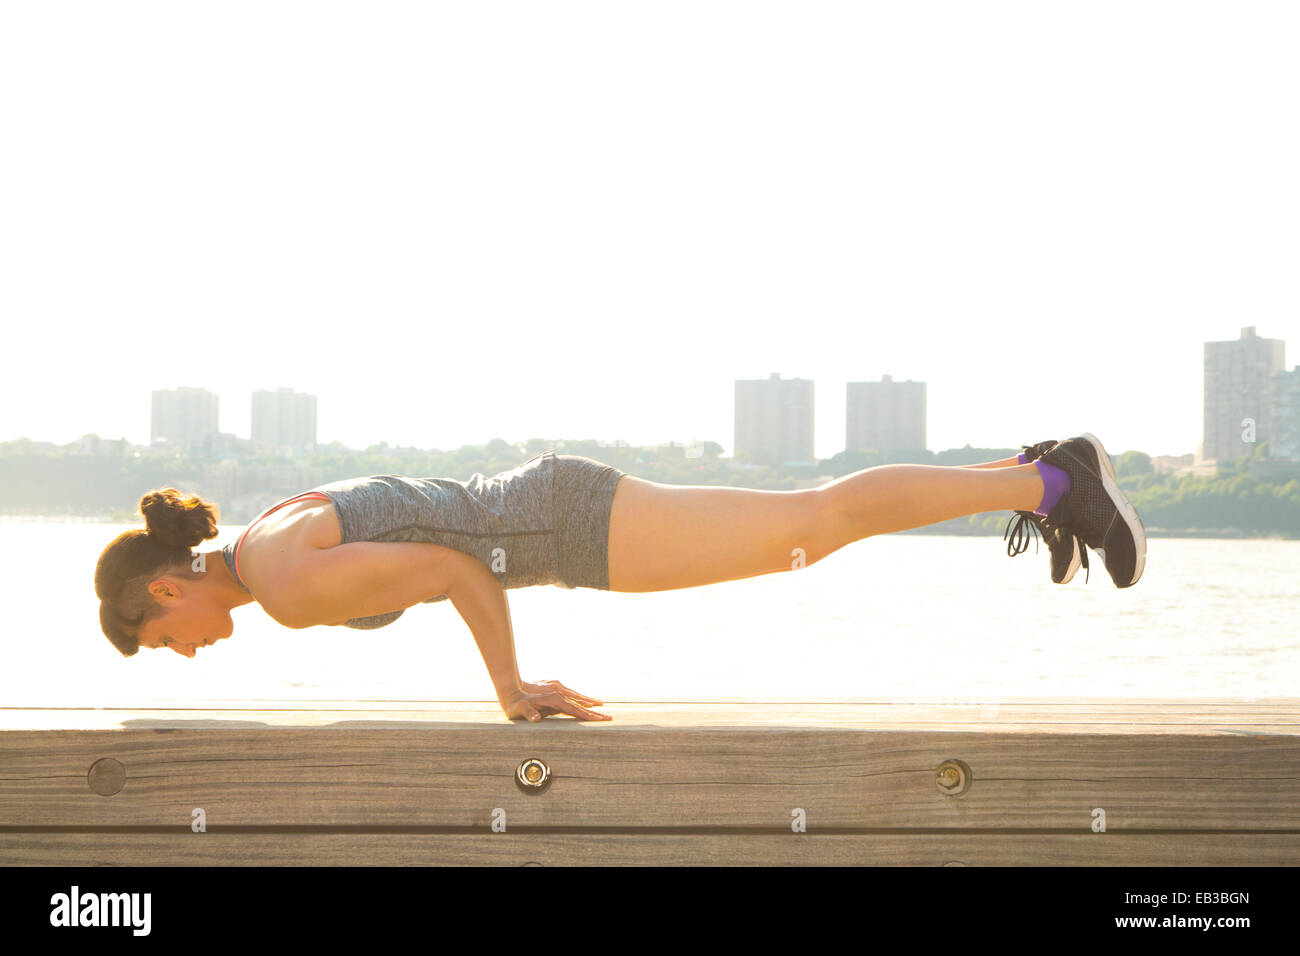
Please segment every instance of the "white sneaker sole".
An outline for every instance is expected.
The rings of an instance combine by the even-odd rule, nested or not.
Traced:
[[[1101,478],[1104,489],[1110,497],[1117,510],[1120,517],[1124,521],[1134,539],[1136,560],[1132,580],[1125,587],[1134,585],[1141,577],[1144,571],[1146,552],[1146,539],[1144,527],[1136,511],[1119,487],[1110,457],[1099,440],[1088,432],[1078,436],[1089,442],[1095,449],[1098,460],[1102,467]],[[1105,562],[1105,553],[1103,549],[1094,549],[1102,558]]]
[[[1069,583],[1073,578],[1081,566],[1081,546],[1075,539],[1071,561],[1062,579],[1059,583],[1063,585]]]

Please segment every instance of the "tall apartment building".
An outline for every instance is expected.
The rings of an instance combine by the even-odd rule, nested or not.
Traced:
[[[1239,340],[1204,342],[1204,388],[1203,457],[1208,460],[1227,461],[1251,455],[1260,442],[1270,442],[1270,449],[1275,437],[1276,400],[1274,375],[1285,368],[1285,341],[1258,337],[1254,326],[1243,328]]]
[[[183,449],[198,449],[219,435],[218,416],[219,395],[202,388],[179,387],[175,389],[153,391],[151,399],[151,444],[174,444]]]
[[[767,380],[739,380],[735,381],[734,453],[736,460],[759,464],[814,463],[814,381],[805,379],[781,379],[779,373],[772,373]]]
[[[890,375],[884,375],[880,382],[847,382],[846,411],[846,450],[914,450],[926,448],[926,383],[908,380],[895,383]]]
[[[252,393],[251,418],[251,437],[254,443],[268,447],[278,452],[289,453],[311,450],[316,445],[317,422],[317,399],[315,395],[300,393],[282,387],[274,391],[260,390]]]
[[[1283,371],[1274,374],[1274,403],[1276,418],[1275,437],[1270,448],[1271,457],[1300,461],[1300,364],[1289,372]]]

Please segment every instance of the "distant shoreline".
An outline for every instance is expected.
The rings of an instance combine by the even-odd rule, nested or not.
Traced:
[[[0,522],[13,523],[53,523],[57,524],[70,523],[127,523],[115,518],[102,516],[68,515],[29,515],[25,514],[13,515],[6,515],[0,514]]]
[[[1247,533],[1234,529],[1171,529],[1155,527],[1146,527],[1148,538],[1166,538],[1250,540],[1300,540],[1300,536],[1280,532],[1266,533]],[[64,515],[0,515],[0,524],[143,524],[139,518],[131,520],[102,516]],[[1003,531],[968,526],[944,527],[940,524],[902,531],[895,534],[958,537],[1003,537]]]

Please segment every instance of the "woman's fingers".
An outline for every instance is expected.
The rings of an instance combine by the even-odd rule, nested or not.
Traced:
[[[557,693],[548,696],[544,701],[554,711],[587,720],[608,720],[613,718],[587,709],[575,702]]]
[[[547,680],[538,682],[545,685],[550,685],[582,704],[601,706],[604,702],[600,700],[581,694],[567,687],[557,680]]]
[[[585,720],[600,721],[611,720],[611,717],[585,708],[581,706],[570,704],[566,712],[575,717]]]
[[[512,703],[508,705],[507,714],[513,718],[521,718],[535,722],[547,716],[559,714],[571,716],[581,720],[600,721],[613,720],[610,716],[588,709],[588,705],[603,705],[601,701],[574,693],[557,681],[545,681],[537,684],[524,684],[524,693],[515,697]]]

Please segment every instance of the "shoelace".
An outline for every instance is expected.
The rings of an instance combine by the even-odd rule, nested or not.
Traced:
[[[1030,537],[1034,540],[1035,552],[1038,553],[1039,525],[1039,515],[1026,511],[1017,511],[1012,516],[1004,533],[1004,541],[1008,541],[1007,555],[1013,557],[1027,550]],[[1058,443],[1050,440],[1031,445],[1021,445],[1022,452],[1031,462],[1038,459]],[[1012,527],[1013,521],[1015,525],[1014,531]]]
[[[1044,517],[1044,528],[1054,530],[1062,541],[1072,538],[1071,547],[1077,547],[1080,555],[1081,565],[1085,570],[1085,585],[1090,581],[1090,571],[1086,544],[1074,525],[1074,517],[1070,510],[1068,497],[1062,499],[1058,506],[1061,513],[1055,522],[1049,521]]]
[[[1037,554],[1039,534],[1037,515],[1031,512],[1017,511],[1012,516],[1004,532],[1004,541],[1008,542],[1007,555],[1013,557],[1027,550],[1031,536],[1034,541]],[[1063,543],[1067,537],[1072,540],[1072,546],[1078,546],[1082,566],[1085,570],[1085,585],[1090,579],[1090,572],[1087,548],[1075,533],[1066,527],[1060,529]]]
[[[1040,516],[1030,512],[1018,511],[1013,514],[1004,533],[1004,541],[1008,541],[1007,555],[1013,557],[1027,550],[1031,534],[1035,541],[1035,551],[1038,552],[1039,525]],[[1071,546],[1079,549],[1081,564],[1085,571],[1085,585],[1090,579],[1090,572],[1087,548],[1077,534],[1068,527],[1068,518],[1056,529],[1063,542],[1067,536],[1072,539]],[[1031,461],[1039,459],[1056,445],[1056,441],[1045,441],[1033,446],[1022,446],[1022,451]]]
[[[1018,511],[1012,515],[1004,532],[1004,541],[1008,542],[1007,555],[1013,557],[1027,550],[1031,537],[1034,542],[1037,554],[1039,534],[1036,516],[1032,512]],[[1015,523],[1014,530],[1011,526]]]

